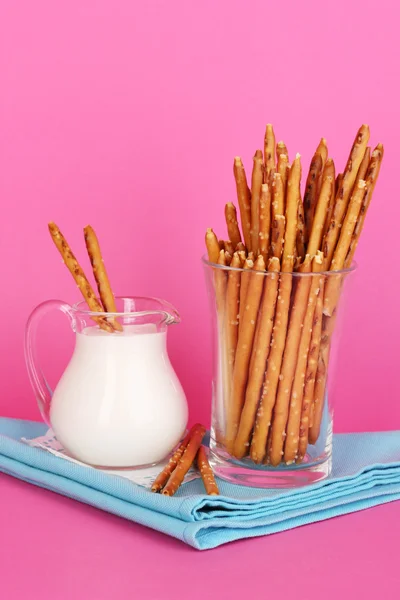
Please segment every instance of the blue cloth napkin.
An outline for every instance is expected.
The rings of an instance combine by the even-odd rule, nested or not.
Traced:
[[[334,466],[331,478],[314,485],[293,490],[267,490],[237,486],[219,480],[220,496],[206,496],[200,479],[187,483],[171,498],[156,494],[121,477],[107,474],[95,469],[87,468],[54,456],[44,450],[28,446],[20,441],[21,437],[32,438],[45,434],[47,427],[40,423],[0,418],[0,471],[22,480],[80,501],[173,536],[198,549],[210,549],[234,540],[271,534],[400,499],[400,431],[376,433],[342,434],[334,436]]]

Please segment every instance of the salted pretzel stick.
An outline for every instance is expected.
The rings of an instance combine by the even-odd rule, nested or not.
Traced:
[[[248,371],[255,333],[257,318],[264,282],[264,278],[259,272],[265,272],[265,263],[263,258],[260,254],[255,263],[254,268],[250,275],[246,300],[246,305],[243,314],[243,322],[240,328],[234,367],[230,406],[227,418],[227,424],[226,445],[229,452],[232,452],[234,441],[236,436],[245,394],[245,388],[248,377]]]
[[[343,178],[335,199],[335,204],[331,220],[323,244],[323,250],[326,262],[327,268],[330,268],[331,261],[339,238],[342,222],[346,212],[358,171],[364,156],[369,138],[369,129],[367,125],[362,125],[358,132],[354,142],[343,174]]]
[[[285,202],[287,182],[290,170],[288,158],[286,154],[282,154],[278,157],[277,172],[281,177],[283,192],[283,209],[285,209],[284,201]]]
[[[312,226],[314,211],[318,196],[318,188],[320,173],[322,172],[323,162],[320,152],[317,150],[311,161],[309,172],[307,177],[304,198],[305,222],[305,241],[308,242]]]
[[[117,309],[114,297],[101,253],[99,242],[94,230],[91,226],[84,227],[84,236],[87,249],[93,272],[97,285],[100,298],[105,312],[117,313]],[[116,318],[109,317],[107,320],[116,331],[123,331],[123,328]]]
[[[267,184],[262,184],[261,189],[259,219],[259,251],[266,263],[269,251],[270,243],[271,210],[271,199],[270,186]]]
[[[298,257],[303,261],[305,254],[305,220],[304,209],[302,199],[299,192],[298,203],[297,223],[296,242],[296,248]]]
[[[339,174],[336,178],[331,190],[330,198],[328,204],[324,221],[324,225],[322,231],[322,241],[319,247],[322,247],[331,221],[335,205],[335,200],[337,192],[341,184],[343,178],[343,174]],[[328,161],[332,159],[328,159]],[[333,177],[335,176],[331,174]],[[325,177],[322,178],[325,179]],[[326,265],[326,259],[325,262]]]
[[[286,157],[287,161],[288,162],[289,162],[289,158],[288,151],[286,145],[283,141],[281,141],[277,143],[276,148],[276,158],[279,165],[279,158],[282,156]]]
[[[285,463],[290,464],[294,462],[297,457],[300,433],[300,426],[306,370],[312,332],[315,307],[320,288],[320,276],[310,276],[311,282],[310,290],[304,318],[302,325],[300,342],[298,354],[290,400],[288,421],[287,426],[287,434],[285,439],[284,458]],[[317,273],[321,271],[323,267],[323,256],[320,251],[312,260],[312,269],[313,273]]]
[[[65,264],[73,277],[87,304],[90,311],[93,312],[104,313],[103,307],[97,299],[94,291],[66,240],[58,227],[53,221],[48,224],[49,231],[54,243],[59,251]],[[93,317],[93,321],[97,322],[100,328],[111,333],[115,331],[112,325],[103,317]]]
[[[239,313],[239,306],[240,284],[241,272],[238,270],[232,270],[228,272],[228,276],[226,292],[226,316],[225,331],[227,350],[229,377],[233,370],[238,337]],[[230,266],[236,269],[240,269],[241,263],[239,255],[235,252]]]
[[[282,215],[276,215],[273,220],[271,230],[271,256],[276,258],[281,259],[284,241],[285,225],[285,217]]]
[[[281,273],[280,278],[274,321],[272,341],[267,366],[260,402],[256,415],[255,424],[250,449],[250,457],[256,463],[261,463],[266,455],[266,445],[272,418],[272,412],[274,408],[285,343],[287,329],[292,283],[292,275],[289,273]]]
[[[244,404],[241,415],[240,422],[233,450],[233,453],[236,458],[242,458],[246,453],[248,449],[251,432],[253,428],[259,399],[264,377],[265,369],[270,346],[279,279],[278,273],[280,268],[279,259],[274,257],[269,260],[268,267],[269,274],[266,278],[263,297],[261,302],[254,343],[252,352],[250,369]]]
[[[206,431],[202,425],[197,425],[176,467],[170,476],[166,484],[161,493],[164,495],[170,496],[174,495],[183,481],[186,474],[192,465]]]
[[[364,224],[367,211],[369,207],[380,169],[383,157],[383,152],[384,152],[382,144],[378,144],[372,153],[372,154],[366,175],[366,185],[367,189],[356,226],[352,238],[350,246],[345,263],[345,267],[350,267],[353,259]]]
[[[245,245],[249,251],[251,248],[251,193],[248,187],[244,166],[240,157],[235,157],[234,162],[234,174],[236,185],[238,202],[243,236]]]
[[[301,174],[301,170],[300,155],[297,154],[290,171],[287,187],[286,210],[285,214],[286,220],[285,241],[284,241],[282,265],[282,271],[288,272],[292,270],[293,264],[293,256],[295,251],[296,243],[298,212],[298,203]]]
[[[321,156],[324,167],[326,161],[328,157],[328,153],[327,142],[325,138],[321,138],[320,142],[316,150]]]
[[[318,297],[317,295],[312,327],[312,332],[307,364],[303,400],[301,412],[301,419],[299,433],[299,444],[297,462],[302,462],[307,450],[311,407],[313,403],[315,382],[319,357],[322,327],[322,320],[324,279],[322,276],[319,281],[320,285]]]
[[[366,178],[366,174],[369,166],[371,155],[371,148],[368,146],[365,151],[364,156],[360,165],[354,185],[356,185],[359,179],[365,180]]]
[[[271,170],[276,168],[275,157],[275,136],[272,124],[267,124],[265,133],[264,142],[264,155],[265,173],[266,177],[265,182],[269,182],[269,177]]]
[[[324,179],[316,206],[308,243],[307,252],[310,256],[315,256],[321,246],[323,229],[325,222],[326,215],[330,201],[331,201],[333,193],[334,182],[333,177],[329,176]]]
[[[285,211],[285,206],[284,202],[285,196],[285,189],[283,185],[282,178],[280,173],[275,173],[273,178],[272,185],[272,202],[271,206],[272,210],[272,215],[273,219],[276,215],[283,215]]]
[[[246,258],[243,268],[244,270],[241,274],[240,296],[239,309],[239,333],[242,326],[244,316],[244,312],[246,307],[246,299],[249,281],[250,277],[250,273],[254,266],[254,262],[250,259]]]
[[[290,312],[290,317],[285,347],[280,374],[278,388],[274,410],[274,416],[272,424],[272,443],[270,457],[270,461],[273,466],[277,466],[282,460],[286,426],[289,412],[290,396],[294,378],[301,335],[311,284],[311,277],[301,277],[297,283],[294,295],[293,305]],[[305,273],[310,272],[311,268],[311,258],[307,255],[299,270],[300,272]]]
[[[331,271],[337,271],[343,269],[350,246],[352,238],[361,209],[362,204],[364,200],[366,189],[366,184],[364,180],[359,180],[357,184],[357,188],[352,197],[342,226],[340,236],[331,264]],[[330,276],[326,283],[324,297],[324,315],[332,316],[338,303],[342,277],[340,276]]]
[[[234,248],[236,248],[239,243],[241,243],[241,236],[240,231],[238,226],[237,215],[236,209],[233,203],[230,202],[225,205],[225,216],[227,227],[228,232],[228,236]]]
[[[207,228],[205,239],[209,262],[217,264],[221,249],[224,250],[224,242],[222,242],[222,249],[219,242],[214,232],[211,228]]]
[[[259,244],[259,231],[261,187],[263,180],[263,166],[262,151],[257,150],[253,159],[253,163],[251,195],[251,249],[257,257],[258,254]]]
[[[200,446],[198,450],[196,459],[198,468],[200,472],[207,495],[219,495],[219,490],[217,484],[215,480],[214,474],[208,460],[204,446]]]
[[[203,427],[199,424],[195,424],[187,434],[181,443],[180,443],[175,451],[164,468],[159,474],[152,485],[151,491],[156,493],[160,491],[164,486],[167,482],[172,473],[177,465],[185,450],[187,446],[189,441],[198,430]]]
[[[314,397],[310,412],[309,429],[309,444],[315,444],[319,436],[324,405],[326,384],[327,380],[332,335],[335,328],[337,313],[332,317],[323,317],[322,324],[322,334],[314,390]]]

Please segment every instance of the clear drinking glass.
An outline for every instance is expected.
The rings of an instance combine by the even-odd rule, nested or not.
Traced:
[[[30,316],[26,327],[25,352],[28,374],[44,420],[53,430],[57,438],[70,456],[90,465],[109,468],[132,468],[156,464],[167,456],[180,439],[187,426],[188,410],[185,395],[167,354],[167,328],[181,321],[175,308],[163,300],[141,297],[116,297],[117,313],[95,313],[90,311],[84,301],[72,306],[62,301],[52,300],[39,305]],[[67,316],[76,339],[73,355],[54,391],[50,389],[38,363],[36,337],[42,317],[52,310],[59,310]]]
[[[340,341],[340,322],[348,278],[355,269],[355,265],[343,271],[302,273],[258,272],[213,264],[203,257],[208,292],[210,300],[213,338],[212,420],[210,442],[210,460],[216,475],[231,482],[256,487],[295,487],[316,482],[330,475],[332,462],[333,387],[335,363]]]

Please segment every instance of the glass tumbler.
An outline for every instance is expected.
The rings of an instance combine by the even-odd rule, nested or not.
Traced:
[[[230,482],[255,487],[291,488],[314,483],[327,477],[332,471],[332,442],[334,370],[340,342],[341,318],[348,280],[356,265],[342,271],[308,272],[255,271],[213,264],[203,257],[211,313],[213,338],[212,418],[210,442],[210,461],[217,476]]]

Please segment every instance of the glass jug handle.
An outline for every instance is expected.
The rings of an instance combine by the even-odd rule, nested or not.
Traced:
[[[38,326],[42,318],[49,312],[55,310],[59,310],[68,316],[73,329],[75,321],[71,306],[59,300],[51,300],[38,305],[31,314],[26,325],[25,336],[25,357],[29,378],[36,397],[41,414],[46,424],[50,425],[49,420],[49,414],[52,395],[52,391],[38,364],[36,338]]]

